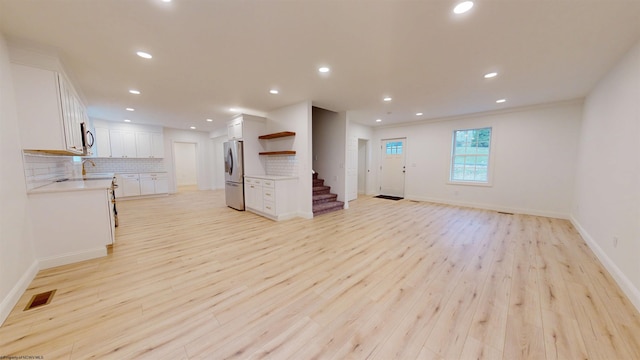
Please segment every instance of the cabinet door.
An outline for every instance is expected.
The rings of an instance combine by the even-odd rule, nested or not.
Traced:
[[[143,158],[147,158],[152,157],[152,142],[150,133],[142,132],[135,132],[136,157]]]
[[[140,194],[143,195],[155,194],[155,180],[154,180],[150,178],[142,178],[140,181]]]
[[[111,157],[111,149],[109,129],[96,127],[95,130],[95,142],[94,146],[96,154],[96,157]]]
[[[228,132],[228,138],[231,139],[242,139],[243,135],[243,121],[242,117],[240,117],[230,121],[227,126]]]
[[[164,158],[164,149],[163,134],[161,133],[151,133],[151,156],[154,158]]]
[[[112,157],[121,157],[125,158],[130,157],[136,157],[136,148],[135,135],[132,131],[114,130],[110,130],[109,135],[110,135],[111,153]]]
[[[158,194],[164,194],[168,193],[168,179],[166,178],[160,178],[160,177],[155,180],[155,193]]]
[[[137,174],[135,175],[123,175],[122,179],[123,197],[132,196],[139,196],[141,193],[139,178]]]
[[[82,143],[82,134],[80,125],[81,121],[81,109],[82,105],[65,79],[61,74],[58,74],[58,80],[59,92],[64,128],[66,146],[68,150],[78,152],[83,150]]]
[[[245,188],[245,196],[246,194],[245,202],[245,206],[252,209],[259,211],[263,211],[263,207],[264,201],[263,203],[262,187],[260,184],[249,182]]]

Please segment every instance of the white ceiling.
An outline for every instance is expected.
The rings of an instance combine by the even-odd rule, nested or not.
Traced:
[[[157,0],[0,0],[0,28],[9,42],[56,51],[84,97],[91,117],[114,121],[129,118],[135,122],[210,131],[224,124],[233,115],[230,106],[252,113],[261,113],[309,99],[314,105],[335,111],[350,111],[350,118],[375,127],[379,117],[382,125],[474,113],[583,97],[640,37],[640,0],[477,0],[471,12],[455,17],[451,10],[457,1],[351,0],[174,0],[170,4]],[[135,55],[136,50],[144,50],[155,56],[149,61]],[[316,69],[325,64],[333,70],[326,76],[321,76]],[[499,71],[497,78],[483,79],[484,72]],[[129,88],[141,89],[142,95],[129,95]],[[281,93],[271,96],[269,89],[277,88]],[[503,105],[494,103],[499,98],[508,99]],[[387,95],[394,99],[388,103],[381,101]],[[125,110],[126,106],[136,108],[134,114]]]

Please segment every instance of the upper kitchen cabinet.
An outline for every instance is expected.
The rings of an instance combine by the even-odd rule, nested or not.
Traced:
[[[110,130],[109,133],[111,149],[111,157],[120,158],[133,158],[137,157],[136,143],[135,134],[133,131],[119,130]]]
[[[157,126],[136,124],[123,124],[95,119],[93,122],[95,127],[96,141],[95,147],[95,157],[129,158],[164,158],[164,142],[162,128]]]
[[[21,142],[24,149],[31,150],[39,150],[54,153],[72,155],[81,155],[83,151],[83,145],[81,123],[89,123],[84,106],[76,94],[73,88],[62,73],[18,64],[12,64],[12,72],[17,109],[17,113],[20,125]]]
[[[243,140],[249,138],[254,138],[264,130],[266,118],[244,114],[235,117],[227,123],[228,135],[229,139]]]
[[[136,149],[137,157],[142,158],[164,158],[164,151],[163,138],[162,133],[137,132],[135,133]]]

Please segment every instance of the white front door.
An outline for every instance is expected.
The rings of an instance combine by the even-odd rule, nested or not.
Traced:
[[[403,138],[399,139],[389,139],[381,141],[381,179],[380,194],[393,196],[404,197],[405,171],[405,154],[406,150],[405,143],[406,139]]]

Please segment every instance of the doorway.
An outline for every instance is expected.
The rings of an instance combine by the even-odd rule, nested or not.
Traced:
[[[406,145],[405,147],[406,138],[399,138],[395,139],[386,139],[381,141],[381,177],[380,194],[399,197],[404,197],[405,179],[405,165]]]
[[[176,181],[176,190],[179,192],[197,190],[197,143],[175,142],[173,143],[174,150],[174,161]]]

